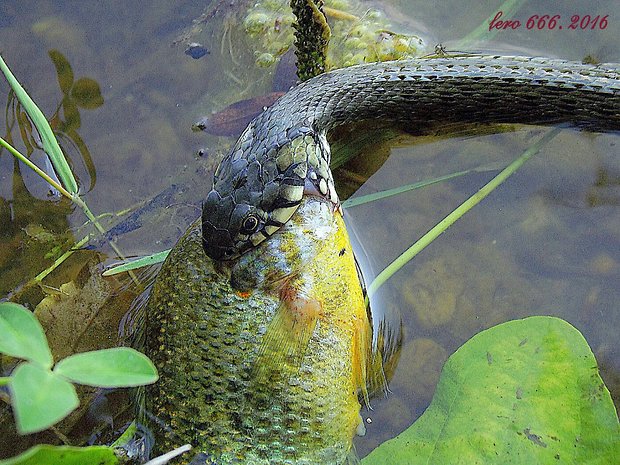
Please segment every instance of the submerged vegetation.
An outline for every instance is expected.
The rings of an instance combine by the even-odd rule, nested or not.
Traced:
[[[320,21],[320,17],[317,13],[320,9],[332,20],[331,35],[326,37],[324,28],[318,29],[318,35],[323,37],[321,47],[326,46],[328,37],[330,45],[327,49],[326,60],[323,71],[358,64],[407,58],[419,55],[426,46],[423,39],[414,34],[392,31],[390,23],[383,12],[375,8],[369,9],[356,0],[326,0],[322,2],[307,2],[315,10],[313,14],[301,20],[303,24],[309,24],[309,20],[314,17]],[[249,8],[243,20],[245,30],[249,37],[256,40],[252,41],[257,66],[269,66],[275,64],[277,59],[289,50],[293,43],[293,28],[295,17],[287,0],[259,0]],[[303,66],[309,65],[311,61],[308,57],[299,59]],[[316,46],[316,40],[306,45],[312,47]],[[312,74],[302,70],[304,76]]]

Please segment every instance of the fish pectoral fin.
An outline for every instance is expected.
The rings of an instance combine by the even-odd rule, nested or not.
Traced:
[[[355,444],[352,444],[351,448],[348,453],[344,465],[360,465],[360,460],[355,448]]]
[[[302,362],[321,313],[322,307],[319,301],[305,296],[296,294],[292,297],[283,296],[281,302],[263,337],[254,369],[255,373],[267,375],[275,373],[290,374],[297,372]]]

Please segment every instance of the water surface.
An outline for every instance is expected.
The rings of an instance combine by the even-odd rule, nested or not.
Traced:
[[[127,2],[5,1],[0,4],[0,40],[4,59],[47,115],[55,113],[63,98],[48,51],[57,50],[71,63],[75,79],[86,76],[98,82],[105,103],[95,109],[81,108],[79,126],[73,126],[91,157],[84,157],[74,139],[63,144],[80,179],[82,195],[94,213],[116,213],[165,192],[158,209],[134,230],[118,237],[117,244],[127,256],[147,254],[170,248],[199,210],[200,202],[209,189],[212,168],[234,139],[191,132],[191,123],[240,99],[270,92],[275,68],[258,69],[238,16],[243,7],[225,2],[206,5],[193,2]],[[510,319],[542,314],[561,316],[582,331],[594,351],[617,406],[620,402],[620,353],[617,346],[620,292],[620,153],[618,136],[564,130],[521,170],[393,278],[377,303],[403,312],[405,339],[400,363],[391,385],[392,395],[372,401],[373,411],[363,411],[369,433],[356,444],[361,455],[409,426],[429,404],[443,362],[457,348],[478,331]],[[347,211],[350,223],[376,272],[493,176],[486,168],[509,163],[546,131],[541,127],[513,127],[478,135],[468,132],[446,138],[401,139],[392,147],[372,146],[367,156],[392,155],[360,190],[361,194],[471,168],[481,168],[479,172],[453,181]],[[47,196],[47,187],[22,168],[23,178],[15,169],[13,159],[4,151],[0,156],[0,295],[4,296],[52,263],[50,251],[84,235],[82,212]],[[581,61],[588,54],[601,61],[620,62],[620,28],[612,15],[606,30],[500,30],[492,40],[470,45],[468,49],[559,57]],[[363,3],[362,8],[377,6],[393,18],[394,30],[417,32],[430,47],[439,42],[458,49],[461,39],[500,9],[500,3],[402,1]],[[533,14],[600,15],[613,14],[612,1],[558,6],[556,1],[531,2],[512,15],[523,23]],[[196,60],[184,53],[188,41],[199,41],[210,53]],[[351,189],[358,177],[340,172],[342,190]],[[0,86],[1,101],[7,101],[8,86]],[[105,244],[97,247],[114,260],[114,255]],[[16,126],[12,132],[15,141],[20,141]],[[357,170],[368,176],[365,164]],[[59,119],[67,116],[61,107]]]

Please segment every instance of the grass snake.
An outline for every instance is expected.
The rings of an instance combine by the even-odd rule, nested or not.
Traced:
[[[250,123],[216,171],[213,186],[202,207],[202,241],[206,254],[217,261],[233,259],[261,243],[291,218],[306,193],[313,193],[328,198],[337,206],[338,200],[330,167],[330,149],[327,137],[330,130],[340,125],[367,120],[407,123],[411,127],[423,128],[442,123],[484,123],[567,124],[593,131],[620,130],[620,64],[587,65],[575,62],[544,58],[466,55],[369,64],[340,69],[318,76],[295,87]]]

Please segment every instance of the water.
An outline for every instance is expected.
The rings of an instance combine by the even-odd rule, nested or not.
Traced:
[[[83,197],[94,213],[118,212],[169,189],[168,208],[146,218],[143,226],[118,238],[118,246],[127,255],[142,255],[169,248],[199,211],[200,202],[210,185],[210,170],[232,140],[191,132],[192,122],[242,98],[270,92],[273,70],[259,70],[251,66],[255,59],[228,2],[207,6],[193,2],[139,2],[128,9],[125,2],[85,3],[79,2],[5,1],[0,4],[0,41],[4,59],[48,116],[60,106],[62,96],[48,52],[57,49],[72,65],[75,81],[84,75],[98,81],[105,103],[96,109],[80,108],[80,126],[74,128],[89,152],[80,151],[75,134],[63,144],[81,181]],[[542,314],[562,316],[582,331],[593,349],[616,405],[620,405],[620,354],[617,345],[620,262],[620,152],[617,135],[594,135],[565,130],[501,187],[402,270],[383,291],[383,302],[402,311],[406,338],[389,397],[372,401],[373,411],[363,411],[369,433],[356,444],[361,455],[409,426],[429,404],[442,363],[455,349],[480,330],[513,318]],[[22,169],[28,192],[14,171],[13,159],[4,152],[0,156],[0,294],[4,296],[53,262],[54,251],[83,236],[84,215],[66,202],[47,199],[47,188]],[[545,128],[512,128],[508,132],[438,138],[410,139],[391,148],[373,146],[369,157],[391,152],[391,156],[360,190],[360,194],[470,168],[506,165],[543,134]],[[493,174],[482,170],[476,174],[348,211],[351,223],[377,271],[486,182]],[[603,61],[620,62],[619,24],[611,17],[605,30],[502,30],[490,41],[469,46],[474,49],[554,56],[578,60],[589,54]],[[499,10],[499,2],[429,2],[402,0],[381,7],[398,20],[394,27],[417,31],[431,46],[438,41],[458,50],[461,38]],[[525,23],[532,14],[560,14],[570,22],[570,16],[612,14],[612,1],[573,6],[534,1],[510,16]],[[200,41],[210,52],[196,61],[184,53],[187,39]],[[56,286],[79,275],[73,268],[47,283]],[[204,27],[191,22],[206,11],[214,14]],[[114,344],[118,320],[104,330]],[[23,299],[35,305],[41,291],[27,293]],[[341,173],[344,189],[357,182]],[[112,262],[115,255],[104,244],[100,248]],[[8,88],[0,87],[2,102],[7,100]],[[68,119],[61,108],[60,120]],[[361,168],[365,179],[370,170]]]

